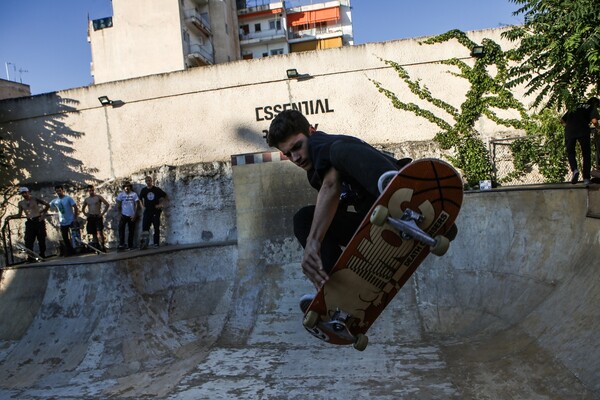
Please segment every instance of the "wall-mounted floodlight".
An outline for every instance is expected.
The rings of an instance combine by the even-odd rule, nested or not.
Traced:
[[[302,74],[298,73],[297,69],[290,69],[286,70],[287,79],[295,79],[300,81],[303,80],[311,79],[312,77],[311,75],[307,74]]]
[[[113,105],[113,101],[108,98],[108,96],[99,96],[98,99],[102,105],[103,106]]]
[[[297,70],[298,69],[287,69],[286,72],[288,79],[295,79],[299,77],[300,75]]]
[[[473,45],[471,52],[471,56],[476,58],[480,58],[484,56],[484,46],[478,45],[474,46]]]

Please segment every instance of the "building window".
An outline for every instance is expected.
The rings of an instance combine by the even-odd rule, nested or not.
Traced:
[[[281,30],[281,20],[270,20],[269,23],[269,29],[272,30]]]
[[[258,23],[254,25],[255,31],[256,32],[261,32],[261,25],[262,24]]]
[[[268,53],[264,52],[263,54],[262,52],[262,57],[268,57]]]
[[[249,33],[249,25],[245,24],[240,26],[240,30],[241,30],[243,35],[248,35]]]
[[[281,48],[279,49],[274,49],[270,51],[270,52],[272,56],[275,55],[279,55],[283,54],[283,49]]]

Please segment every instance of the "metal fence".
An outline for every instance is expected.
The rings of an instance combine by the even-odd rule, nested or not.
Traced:
[[[536,184],[544,182],[544,178],[535,168],[528,173],[516,179],[509,179],[511,173],[515,171],[513,160],[513,155],[510,146],[517,140],[523,137],[512,137],[514,138],[498,139],[492,139],[489,145],[496,182],[500,182],[504,186],[513,185]]]

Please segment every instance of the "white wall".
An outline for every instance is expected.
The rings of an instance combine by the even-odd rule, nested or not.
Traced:
[[[387,145],[409,141],[431,141],[438,130],[436,126],[410,113],[395,109],[387,98],[377,91],[370,79],[380,81],[405,101],[411,101],[439,112],[414,96],[393,70],[385,65],[379,58],[393,60],[405,66],[411,77],[420,79],[435,96],[459,107],[468,88],[464,81],[449,74],[450,67],[439,65],[436,61],[453,57],[469,58],[469,50],[454,42],[432,45],[420,45],[418,38],[278,56],[230,63],[91,86],[21,99],[0,101],[0,128],[23,141],[37,143],[42,140],[53,149],[51,160],[29,173],[30,179],[37,182],[93,178],[101,180],[129,175],[142,169],[164,165],[179,165],[229,160],[230,155],[268,150],[261,131],[268,129],[271,116],[267,110],[292,102],[309,105],[308,119],[324,131],[356,135],[371,143]],[[475,127],[487,138],[506,135],[508,130],[482,118]],[[469,33],[477,43],[487,36],[507,47],[500,39],[500,29]],[[311,79],[300,81],[287,79],[285,71],[294,67],[301,73],[311,75]],[[116,102],[114,107],[102,107],[96,98],[104,94]],[[28,160],[21,160],[20,167],[29,168]],[[58,147],[55,141],[67,138]]]

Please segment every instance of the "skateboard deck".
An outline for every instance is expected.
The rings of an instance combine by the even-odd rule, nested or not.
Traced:
[[[34,251],[27,248],[24,244],[18,242],[14,245],[18,250],[28,255],[28,257],[32,259],[36,262],[41,262],[44,260],[43,259],[40,254]]]
[[[319,339],[338,345],[352,345],[359,350],[364,350],[369,342],[365,334],[400,289],[407,281],[431,251],[440,256],[448,249],[449,242],[456,234],[455,222],[463,200],[463,181],[452,166],[443,161],[435,159],[421,159],[405,166],[399,171],[390,172],[385,183],[380,179],[380,195],[332,269],[329,279],[320,289],[306,311],[303,323],[306,329]]]
[[[97,243],[90,243],[82,240],[82,239],[75,237],[75,239],[78,243],[78,246],[82,246],[88,249],[97,254],[106,254],[106,251],[102,250],[100,245]]]

